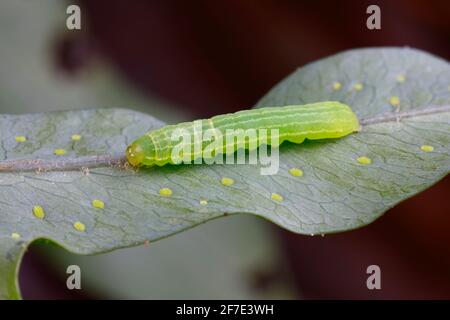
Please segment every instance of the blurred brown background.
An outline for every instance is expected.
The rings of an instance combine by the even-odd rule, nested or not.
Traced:
[[[234,111],[252,106],[275,84],[302,65],[346,49],[371,46],[409,46],[419,48],[448,59],[450,55],[450,6],[448,1],[297,1],[293,0],[163,1],[86,1],[77,3],[81,6],[83,31],[56,34],[52,51],[55,66],[63,76],[76,81],[80,74],[88,70],[93,59],[107,60],[130,84],[145,94],[156,95],[179,106],[172,113],[187,112],[194,118]],[[450,194],[450,179],[446,178],[427,191],[403,203],[369,226],[355,231],[323,237],[307,237],[286,232],[274,226],[273,231],[280,239],[295,278],[295,283],[304,298],[399,298],[450,298],[450,203],[447,198]],[[81,295],[63,291],[32,251],[26,258],[22,273],[22,288],[25,298],[54,297],[65,298],[96,297],[85,293]],[[382,290],[369,291],[366,287],[366,267],[372,264],[380,265],[382,273]],[[366,25],[366,7],[375,3],[381,7],[382,30],[367,30]],[[276,271],[256,278],[255,283],[262,286],[278,275]],[[43,291],[39,283],[48,288]]]

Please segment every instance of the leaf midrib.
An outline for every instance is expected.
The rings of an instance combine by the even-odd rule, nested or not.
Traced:
[[[72,171],[102,167],[116,167],[120,169],[127,169],[129,165],[123,153],[117,153],[115,154],[93,155],[70,158],[60,160],[46,159],[29,159],[7,160],[0,161],[0,173],[9,172],[22,172],[35,171],[39,172],[58,171]],[[441,106],[433,106],[422,109],[396,113],[388,113],[360,120],[360,124],[365,127],[387,122],[399,121],[403,119],[448,112],[450,112],[450,105],[445,105]]]

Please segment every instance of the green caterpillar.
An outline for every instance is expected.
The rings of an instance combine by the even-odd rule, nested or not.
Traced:
[[[290,141],[294,143],[302,143],[306,138],[311,140],[342,137],[359,130],[360,126],[357,118],[349,106],[338,102],[329,101],[310,104],[263,108],[241,111],[234,113],[215,116],[209,119],[198,120],[193,122],[186,122],[175,125],[168,125],[164,127],[147,133],[133,142],[126,150],[126,155],[130,164],[134,166],[151,166],[155,165],[162,166],[169,163],[176,164],[181,162],[173,159],[172,152],[176,144],[173,137],[174,133],[182,131],[192,136],[197,135],[196,126],[202,129],[209,129],[215,132],[225,132],[231,130],[245,130],[249,129],[262,130],[278,130],[279,136],[278,145],[285,141]],[[220,143],[213,153],[206,154],[205,151],[212,140],[217,139],[217,135],[214,135],[214,139],[202,137],[197,148],[191,140],[187,146],[190,151],[187,157],[191,160],[211,158],[219,154],[229,155],[239,149],[253,149],[265,144],[277,147],[276,143],[273,143],[269,132],[267,140],[261,139],[262,135],[252,138],[248,136],[244,142],[238,143],[233,139],[231,143],[227,140]]]

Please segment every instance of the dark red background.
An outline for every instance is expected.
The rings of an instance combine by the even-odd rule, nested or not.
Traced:
[[[275,84],[298,67],[310,62],[346,49],[371,46],[409,46],[419,48],[448,59],[450,52],[450,14],[448,1],[277,1],[273,0],[181,1],[89,1],[81,1],[83,30],[56,38],[54,47],[55,63],[63,73],[77,81],[77,74],[88,68],[93,58],[107,60],[131,83],[145,93],[156,94],[188,110],[195,117],[204,117],[250,107]],[[446,178],[431,189],[403,203],[369,226],[359,230],[323,237],[310,237],[293,234],[274,227],[274,231],[280,236],[296,278],[296,283],[306,298],[450,298],[450,203],[447,198],[450,194],[450,179]],[[74,298],[85,297],[65,290],[64,281],[53,278],[32,250],[25,259],[22,271],[22,289],[25,298]],[[382,272],[382,291],[369,291],[366,287],[366,267],[371,264],[380,265]],[[365,26],[367,17],[366,9],[371,3],[381,6],[382,30],[368,30]]]

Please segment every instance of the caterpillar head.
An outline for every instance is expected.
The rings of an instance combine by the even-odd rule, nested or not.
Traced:
[[[152,141],[149,137],[145,135],[135,141],[127,147],[126,152],[126,156],[129,163],[134,166],[140,166],[144,165],[147,166],[151,166],[155,164],[156,153],[154,145]]]
[[[138,166],[141,165],[144,159],[144,152],[141,146],[135,142],[129,146],[127,147],[126,154],[127,159],[130,164],[134,166]]]

